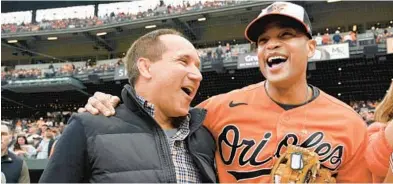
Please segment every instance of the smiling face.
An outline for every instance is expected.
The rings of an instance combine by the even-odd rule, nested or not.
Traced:
[[[160,60],[153,62],[150,66],[150,73],[151,77],[149,83],[150,90],[158,92],[154,95],[152,95],[150,102],[154,104],[156,109],[157,108],[164,113],[167,117],[178,117],[187,115],[189,110],[190,104],[195,96],[200,84],[202,77],[201,73],[199,70],[200,61],[196,50],[190,42],[184,38],[178,35],[163,35],[159,38],[165,49]]]
[[[258,46],[257,52],[258,56],[260,69],[262,73],[269,82],[269,83],[281,86],[289,86],[299,80],[306,79],[306,71],[308,58],[313,56],[315,50],[316,44],[314,40],[310,40],[304,33],[295,27],[291,27],[287,25],[284,25],[278,21],[268,23],[264,29],[265,30],[259,37],[257,42]]]
[[[17,144],[24,145],[26,144],[25,138],[23,137],[18,137],[17,142],[19,143]]]

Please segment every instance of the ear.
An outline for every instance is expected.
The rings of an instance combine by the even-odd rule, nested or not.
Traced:
[[[150,67],[152,63],[149,59],[145,58],[142,58],[142,57],[137,60],[137,65],[140,75],[141,76],[145,78],[149,79],[153,76],[151,76]]]
[[[312,39],[308,40],[307,46],[308,48],[308,58],[309,58],[313,57],[316,49],[316,41]]]

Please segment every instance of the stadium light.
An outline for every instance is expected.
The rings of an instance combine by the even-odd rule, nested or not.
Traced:
[[[327,0],[327,3],[332,3],[342,1],[340,0]]]
[[[338,96],[341,96],[341,93],[338,93]]]
[[[156,25],[149,25],[144,27],[147,29],[156,28]]]
[[[99,36],[102,36],[107,34],[107,32],[100,32],[95,35]]]
[[[8,43],[17,43],[19,41],[17,40],[8,40]]]
[[[198,18],[198,21],[206,21],[206,18],[204,17],[202,18]]]
[[[46,39],[51,40],[57,40],[59,38],[55,37],[49,37]]]

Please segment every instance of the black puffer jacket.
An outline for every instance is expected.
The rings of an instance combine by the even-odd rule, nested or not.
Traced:
[[[116,115],[112,117],[96,116],[85,113],[74,115],[69,121],[70,123],[56,145],[55,150],[39,182],[45,182],[68,183],[72,182],[139,183],[154,183],[159,182],[172,183],[176,183],[176,177],[174,165],[171,158],[169,145],[165,133],[157,124],[151,116],[136,102],[134,90],[127,84],[122,92],[123,104],[116,108]],[[214,167],[215,142],[211,134],[202,124],[205,117],[206,111],[199,109],[191,109],[190,134],[186,140],[190,153],[196,165],[199,169],[201,173],[201,178],[203,182],[217,182]]]

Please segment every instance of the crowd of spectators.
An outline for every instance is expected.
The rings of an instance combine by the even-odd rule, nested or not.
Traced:
[[[319,33],[318,32],[314,39],[316,40],[317,45],[326,45],[344,43],[349,43],[349,46],[356,46],[357,38],[357,33],[353,31],[351,31],[344,35],[345,36],[341,35],[339,30],[336,30],[335,34],[333,35],[328,34],[330,33],[324,33],[326,34],[322,35]]]
[[[373,101],[369,100],[367,101],[353,101],[349,104],[363,119],[367,124],[368,125],[372,124],[374,121],[374,117],[375,109],[378,104],[378,101]]]
[[[2,71],[1,76],[1,80],[30,79],[38,79],[54,77],[71,76],[76,76],[86,74],[98,73],[109,72],[113,72],[117,66],[124,64],[120,58],[116,63],[112,63],[97,65],[92,65],[88,60],[85,66],[81,67],[76,67],[69,63],[65,63],[62,67],[58,68],[54,68],[51,64],[48,69],[43,70],[38,68],[28,69],[11,69],[7,67],[6,70]],[[231,58],[236,57],[241,54],[251,52],[251,44],[235,44],[225,43],[224,47],[220,45],[214,47],[199,49],[198,50],[199,55],[203,64],[215,60],[222,60],[222,62]]]
[[[372,29],[372,31],[374,35],[374,37],[376,41],[376,43],[380,44],[381,43],[386,43],[387,38],[392,37],[393,37],[393,32],[390,32],[386,29],[382,31],[384,32],[379,32],[374,29]]]
[[[221,58],[224,59],[229,59],[229,58],[238,56],[238,55],[243,53],[247,53],[251,51],[251,46],[248,44],[244,44],[238,45],[240,44],[231,45],[230,43],[226,43],[224,47],[220,44],[216,47],[212,47],[208,48],[198,49],[198,53],[203,63],[205,61],[210,61],[213,59]]]
[[[70,63],[65,63],[62,67],[58,68],[53,67],[51,64],[48,69],[43,70],[38,68],[26,69],[13,69],[7,68],[1,72],[1,80],[11,80],[34,79],[39,79],[55,77],[76,76],[86,74],[110,72],[114,71],[116,67],[122,64],[121,60],[117,61],[119,62],[106,64],[96,65],[91,65],[87,64],[82,67],[77,67]]]
[[[2,71],[1,74],[1,79],[4,80],[9,80],[15,78],[20,79],[29,78],[27,79],[32,79],[39,78],[42,74],[41,70],[39,69],[21,69],[17,70],[13,70],[9,71],[10,70]]]
[[[42,117],[38,119],[24,119],[6,120],[2,120],[2,124],[9,126],[12,131],[12,140],[9,145],[9,151],[13,152],[17,155],[24,159],[48,159],[50,156],[54,146],[56,142],[60,137],[66,126],[66,123],[71,115],[71,112],[55,112],[51,113],[48,113],[45,118]]]
[[[41,22],[31,23],[26,23],[22,22],[21,24],[1,24],[1,33],[8,33],[29,32],[33,31],[54,30],[66,29],[79,28],[98,26],[105,24],[110,24],[141,19],[148,17],[159,16],[163,16],[171,14],[180,14],[192,11],[197,11],[205,9],[214,8],[218,8],[226,6],[234,5],[240,3],[249,2],[247,1],[231,0],[221,1],[217,1],[211,0],[204,3],[200,1],[194,4],[190,4],[190,2],[183,1],[183,4],[181,5],[174,6],[170,4],[167,5],[162,1],[154,8],[141,12],[135,14],[127,12],[120,12],[116,14],[112,12],[101,17],[93,16],[95,17],[87,17],[83,19],[76,18],[70,19],[48,20],[42,20]]]
[[[324,33],[326,34],[321,35],[321,33],[316,33],[318,34],[314,36],[315,42],[316,40],[317,45],[326,45],[344,43],[349,43],[349,46],[352,47],[357,46],[357,40],[358,42],[357,33],[354,31],[350,31],[347,33],[343,34],[338,30],[336,30],[334,34]],[[388,29],[383,29],[383,31],[380,29],[377,30],[374,26],[370,31],[374,34],[375,43],[379,44],[384,43],[386,43],[386,39],[389,37],[393,37],[393,33],[391,31],[390,33]]]

